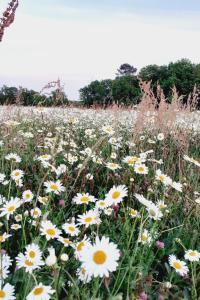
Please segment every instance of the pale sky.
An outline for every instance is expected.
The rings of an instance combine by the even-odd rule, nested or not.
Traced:
[[[199,17],[200,11],[200,0],[194,0],[61,0],[19,0],[20,4],[14,24],[6,30],[3,41],[0,45],[0,86],[4,84],[32,88],[39,91],[47,82],[55,80],[59,77],[65,85],[65,91],[70,99],[79,99],[79,89],[93,80],[100,79],[114,78],[117,68],[123,63],[130,63],[139,69],[149,64],[166,64],[181,58],[188,58],[196,63],[200,62],[200,21]],[[9,1],[0,0],[0,12]]]

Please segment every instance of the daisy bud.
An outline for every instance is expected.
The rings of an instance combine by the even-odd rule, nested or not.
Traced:
[[[170,289],[172,286],[171,282],[165,282],[164,285],[165,288]]]
[[[55,254],[55,250],[52,246],[51,248],[48,248],[49,254],[49,256],[47,257],[45,262],[47,266],[52,266],[56,264],[57,260],[57,258]]]
[[[63,253],[60,258],[63,262],[64,262],[68,261],[69,257],[67,254]]]
[[[24,213],[24,216],[27,216],[25,217],[29,216],[29,211],[27,209]]]

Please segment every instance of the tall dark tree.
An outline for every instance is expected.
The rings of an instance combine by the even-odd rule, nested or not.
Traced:
[[[124,65],[123,63],[117,71],[117,74],[115,75],[120,76],[128,76],[135,75],[137,71],[137,68],[134,67],[127,63],[124,63]]]

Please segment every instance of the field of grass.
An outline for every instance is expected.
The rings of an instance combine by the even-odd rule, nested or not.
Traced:
[[[73,300],[106,299],[110,300],[181,299],[200,299],[200,134],[199,113],[189,113],[185,119],[181,114],[171,128],[152,126],[152,115],[147,113],[145,117],[145,127],[141,125],[135,110],[116,110],[51,109],[42,110],[1,108],[0,113],[0,245],[1,249],[0,264],[0,299],[38,300],[59,299]]]

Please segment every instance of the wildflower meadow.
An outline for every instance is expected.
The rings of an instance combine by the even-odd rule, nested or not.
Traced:
[[[0,267],[0,299],[25,299],[29,300],[68,299],[74,300],[103,299],[116,300],[127,299],[199,299],[200,291],[200,236],[199,232],[200,194],[199,186],[200,182],[199,113],[189,113],[185,119],[182,114],[172,127],[166,129],[155,126],[155,116],[148,113],[143,117],[144,126],[138,129],[137,122],[141,122],[139,113],[133,110],[91,110],[74,108],[60,109],[26,108],[16,109],[2,107],[0,115],[1,124],[0,131],[0,231],[1,262]]]

